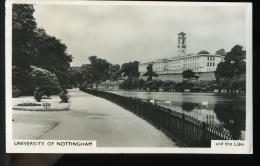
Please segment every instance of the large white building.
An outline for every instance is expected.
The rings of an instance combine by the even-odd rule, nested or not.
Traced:
[[[184,71],[190,69],[194,72],[197,73],[210,73],[214,74],[215,69],[216,70],[218,63],[220,63],[223,59],[224,61],[224,56],[219,55],[205,54],[190,54],[186,55],[186,34],[182,32],[178,34],[178,39],[177,54],[178,56],[170,58],[159,59],[155,61],[152,62],[142,63],[139,64],[139,71],[141,75],[141,76],[147,71],[146,67],[150,64],[154,65],[153,66],[153,70],[159,75],[172,74],[180,74]]]

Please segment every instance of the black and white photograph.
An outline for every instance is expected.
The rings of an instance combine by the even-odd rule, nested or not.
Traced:
[[[140,153],[230,153],[253,154],[252,105],[252,3],[159,2],[77,1],[6,1],[6,11],[6,146],[7,152],[32,153]]]

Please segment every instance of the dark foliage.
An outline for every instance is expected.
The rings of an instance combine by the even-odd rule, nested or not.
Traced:
[[[123,74],[124,77],[134,77],[139,78],[140,74],[139,70],[138,72],[138,68],[139,62],[137,61],[133,61],[135,62],[131,62],[122,64],[120,73]]]
[[[64,93],[60,93],[62,94],[59,94],[61,101],[62,99],[61,103],[68,103],[69,97],[69,95]]]
[[[19,98],[19,97],[21,93],[19,89],[15,86],[12,86],[12,98]]]
[[[17,104],[17,106],[41,106],[41,104],[33,103],[19,103],[21,104]]]
[[[150,63],[147,67],[147,72],[142,75],[144,76],[148,76],[147,81],[151,81],[152,79],[152,77],[158,77],[158,74],[153,71],[153,65],[151,64]]]
[[[227,53],[225,57],[225,61],[219,63],[215,72],[215,76],[217,80],[218,80],[223,77],[227,78],[231,78],[235,76],[242,75],[246,73],[246,61],[245,63],[246,55],[246,51],[242,49],[244,48],[241,46],[237,45],[233,47],[230,52]]]
[[[12,65],[23,68],[23,69],[28,68],[35,58],[37,50],[36,48],[37,46],[35,42],[34,41],[36,37],[35,30],[37,25],[33,16],[34,10],[33,5],[23,4],[13,4],[12,21]]]
[[[129,77],[131,78],[127,78],[120,87],[122,89],[141,89],[141,88],[145,81],[143,79],[135,78]]]
[[[188,79],[188,80],[192,78],[195,78],[195,73],[190,69],[183,71],[182,75],[184,79]]]
[[[13,66],[12,73],[13,73],[12,77],[13,79],[12,81],[14,86],[16,86],[21,91],[21,95],[33,95],[34,93],[34,89],[37,87],[41,88],[44,91],[50,95],[57,95],[60,91],[61,90],[60,85],[57,78],[56,79],[56,75],[46,70],[32,66],[28,69],[23,70],[20,68]]]
[[[21,4],[14,4],[13,9],[12,18],[13,16],[12,25],[12,65],[19,68],[20,72],[26,74],[30,69],[30,65],[33,65],[49,71],[56,75],[61,86],[65,87],[69,85],[69,78],[67,72],[70,66],[70,62],[72,62],[72,56],[67,53],[67,46],[61,42],[62,41],[53,36],[48,35],[43,28],[37,28],[37,24],[33,15],[34,11],[33,5]],[[29,83],[26,75],[23,80],[18,82],[13,78],[17,84],[21,87],[25,86]],[[27,95],[31,92],[26,92]]]
[[[91,56],[88,58],[91,64],[90,63],[91,68],[92,69],[88,71],[92,73],[88,73],[92,76],[93,81],[98,82],[107,81],[105,80],[109,79],[109,69],[110,63],[109,63],[104,59],[99,58],[96,56]]]
[[[39,87],[36,87],[34,93],[34,99],[38,102],[40,102],[44,93]]]
[[[204,50],[203,50],[198,53],[199,54],[210,54],[208,51]]]

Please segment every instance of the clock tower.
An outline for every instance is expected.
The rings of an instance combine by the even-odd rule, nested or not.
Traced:
[[[178,57],[183,56],[187,55],[186,54],[186,34],[182,32],[178,34],[178,44],[177,51]]]

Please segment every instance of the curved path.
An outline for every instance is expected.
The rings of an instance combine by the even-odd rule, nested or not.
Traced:
[[[69,111],[61,112],[56,112],[41,114],[42,116],[46,116],[60,121],[60,124],[39,138],[43,140],[97,140],[97,147],[177,147],[177,145],[173,142],[160,131],[144,120],[132,113],[119,106],[104,99],[82,92],[77,89],[69,90],[71,97],[71,105]]]

